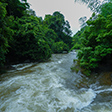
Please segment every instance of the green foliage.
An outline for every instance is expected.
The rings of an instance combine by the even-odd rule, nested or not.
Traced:
[[[45,36],[43,32],[44,32],[39,22],[39,18],[32,16],[28,16],[30,17],[25,17],[19,18],[15,21],[15,25],[16,24],[14,28],[15,30],[16,28],[14,37],[13,42],[10,46],[11,46],[9,50],[10,51],[8,56],[10,60],[14,60],[14,56],[15,57],[15,61],[23,61],[28,60],[37,61],[42,60],[40,61],[47,59],[51,56],[51,50],[48,44],[45,40]]]
[[[0,20],[4,19],[4,17],[5,17],[7,12],[6,9],[6,4],[1,2],[0,3]]]
[[[68,51],[69,49],[69,45],[71,48],[71,42],[72,42],[70,26],[68,21],[65,21],[63,14],[62,14],[59,12],[55,12],[51,15],[46,15],[43,21],[42,17],[36,17],[35,11],[34,11],[31,9],[29,9],[29,5],[27,2],[27,0],[1,0],[0,3],[0,69],[2,65],[3,66],[5,65],[3,64],[18,63],[23,62],[27,60],[32,61],[44,61],[51,57],[51,53],[61,53],[64,51]]]
[[[54,30],[54,32],[55,32],[57,36],[55,41],[58,41],[56,42],[62,41],[67,44],[67,45],[71,47],[72,38],[71,37],[72,31],[71,33],[69,22],[64,20],[66,19],[64,17],[62,13],[61,15],[61,13],[57,11],[52,14],[54,15],[46,15],[44,19],[43,24],[50,29]]]
[[[88,25],[79,31],[73,36],[72,43],[74,45],[71,50],[79,48],[81,50],[78,50],[78,56],[77,54],[78,60],[78,65],[76,65],[75,67],[76,71],[77,69],[81,70],[81,72],[87,75],[90,75],[91,71],[97,70],[98,67],[105,63],[110,63],[110,67],[111,66],[112,54],[112,20],[112,1],[108,2],[105,2],[107,3],[101,5],[99,11],[100,14],[93,13],[91,18],[86,22],[87,24]],[[85,2],[84,0],[83,2]],[[77,67],[78,66],[78,69]]]
[[[46,36],[45,40],[48,42],[48,46],[49,45],[51,50],[53,51],[51,52],[55,52],[53,50],[53,46],[57,37],[57,35],[54,31],[54,30],[47,28],[45,28],[44,32],[45,34],[45,38]]]
[[[0,67],[3,66],[3,65],[5,61],[5,55],[8,51],[8,49],[7,49],[9,46],[9,44],[8,44],[11,40],[12,39],[13,31],[11,28],[12,24],[9,24],[13,21],[13,17],[6,17],[6,12],[7,14],[6,8],[6,4],[5,3],[1,3],[0,1]]]
[[[24,11],[29,8],[29,3],[28,5],[27,0],[22,0],[22,2],[19,0],[1,0],[4,2],[2,3],[7,3],[7,8],[6,6],[7,12],[8,17],[9,16],[13,15],[15,17],[22,17],[24,15]]]
[[[106,3],[101,6],[101,14],[105,17],[112,14],[112,1],[107,3]]]
[[[83,34],[85,30],[87,27],[86,26],[84,27],[79,31],[72,37],[72,45],[73,47],[69,50],[80,49],[82,45],[82,38],[83,40],[82,36],[83,38]]]
[[[1,0],[0,5],[0,67],[3,66],[6,60],[6,55],[8,52],[8,48],[10,47],[9,45],[12,41],[13,37],[12,37],[14,33],[14,30],[12,28],[14,24],[13,22],[14,20],[14,16],[16,17],[18,14],[18,17],[23,15],[23,11],[27,9],[23,9],[18,6],[20,5],[22,6],[23,4],[25,8],[27,4],[27,3],[25,0],[24,3],[22,3],[18,0]]]
[[[68,44],[66,44],[62,41],[58,42],[57,42],[53,44],[53,52],[56,53],[62,53],[64,51],[68,51],[69,49],[70,48],[66,45]]]
[[[75,45],[69,50],[71,51],[75,49],[80,49],[81,47],[81,45],[77,43],[73,44]]]
[[[95,69],[99,66],[100,63],[103,63],[104,60],[108,60],[108,56],[112,56],[112,43],[111,45],[112,41],[112,14],[111,16],[109,12],[107,15],[103,10],[102,13],[98,15],[96,19],[93,19],[95,15],[90,18],[87,22],[88,26],[85,30],[83,34],[83,37],[81,39],[82,46],[78,53],[78,59],[80,60],[80,64],[81,68],[91,71]],[[106,4],[104,6],[108,4],[106,2]],[[109,5],[110,7],[110,2]],[[108,11],[110,12],[112,11]],[[108,10],[108,7],[107,8]]]

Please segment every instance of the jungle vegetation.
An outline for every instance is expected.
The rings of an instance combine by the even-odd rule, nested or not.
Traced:
[[[57,11],[55,12],[51,15],[45,15],[44,19],[41,18],[43,17],[37,17],[35,11],[33,11],[30,7],[29,3],[25,0],[0,0],[0,68],[5,67],[3,66],[9,64],[14,63],[18,63],[23,62],[27,60],[34,61],[44,61],[50,58],[51,54],[54,53],[60,53],[64,50],[68,51],[71,47],[72,38],[71,37],[72,31],[71,33],[69,22],[65,20],[64,15]]]
[[[52,53],[62,53],[63,51],[67,51],[75,49],[78,49],[78,60],[77,62],[81,69],[84,74],[89,75],[92,71],[96,71],[100,68],[99,67],[105,64],[105,66],[112,66],[112,11],[112,0],[105,0],[102,2],[99,0],[75,0],[76,2],[79,1],[83,3],[86,3],[89,8],[93,11],[93,13],[89,20],[85,21],[87,17],[83,17],[79,20],[82,21],[81,30],[76,33],[73,37],[71,37],[72,33],[69,22],[65,19],[64,15],[57,11],[52,14],[45,15],[45,18],[40,17],[36,16],[36,14],[34,10],[30,9],[30,6],[27,0],[0,0],[0,70],[6,65],[25,62],[26,60],[33,61],[38,61],[36,62],[44,61],[50,58]]]
[[[78,56],[77,54],[78,59],[77,63],[81,68],[83,73],[87,75],[91,75],[89,74],[94,71],[94,72],[99,70],[104,64],[106,69],[106,67],[108,67],[108,71],[111,70],[112,64],[112,1],[110,0],[107,2],[106,2],[99,6],[99,11],[97,12],[95,11],[92,15],[89,20],[86,21],[86,26],[85,26],[73,36],[72,46],[73,45],[74,45],[72,49],[79,49],[78,52]],[[77,68],[76,66],[75,68]]]

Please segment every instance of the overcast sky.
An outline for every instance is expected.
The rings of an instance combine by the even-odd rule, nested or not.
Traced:
[[[86,5],[73,2],[75,1],[73,0],[27,0],[29,4],[30,2],[31,6],[30,8],[34,10],[35,11],[37,16],[40,16],[44,18],[45,15],[48,14],[54,14],[52,13],[56,11],[60,11],[60,13],[62,13],[65,17],[65,19],[69,21],[71,27],[71,31],[72,29],[73,33],[76,33],[80,28],[79,21],[80,17],[86,16],[89,20],[90,15],[91,17],[92,12],[88,9]]]

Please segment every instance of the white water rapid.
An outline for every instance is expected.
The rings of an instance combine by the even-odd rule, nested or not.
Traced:
[[[112,86],[102,86],[98,84],[98,82],[88,84],[88,86],[79,86],[83,83],[88,83],[89,79],[80,73],[80,72],[76,74],[76,73],[71,71],[70,67],[71,67],[73,63],[73,59],[76,58],[76,52],[72,52],[68,54],[53,54],[51,60],[47,62],[39,63],[27,63],[15,65],[13,65],[13,67],[17,68],[13,70],[9,70],[6,74],[1,75],[0,80],[1,78],[0,85],[0,112],[112,112]]]

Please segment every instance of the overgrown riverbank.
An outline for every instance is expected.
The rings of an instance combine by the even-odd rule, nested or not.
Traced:
[[[89,87],[90,84],[93,83],[99,82],[99,85],[104,85],[111,86],[112,84],[112,68],[111,70],[112,66],[111,60],[105,60],[105,64],[103,61],[103,63],[99,65],[100,66],[90,72],[89,73],[88,69],[85,69],[81,68],[80,63],[80,62],[77,58],[73,60],[73,65],[71,67],[72,72],[74,72],[84,75],[82,76],[89,78],[89,82],[85,77],[84,80],[81,81],[83,82],[78,84],[80,85],[75,85],[79,88],[84,87]],[[77,50],[76,51],[77,53]],[[96,82],[93,82],[94,81]]]
[[[78,58],[77,64],[75,68],[75,69],[77,72],[79,68],[84,74],[89,75],[93,72],[102,72],[102,71],[106,72],[110,72],[112,67],[112,2],[110,2],[112,1],[108,2],[99,7],[100,12],[98,13],[94,12],[90,18],[90,19],[86,21],[86,25],[79,31],[75,34],[73,38],[74,42],[72,44],[74,43],[74,47],[72,49],[74,48],[79,49],[78,52],[77,56]],[[108,14],[107,12],[108,9]]]
[[[52,53],[63,53],[61,52],[66,51],[68,52],[71,47],[72,38],[71,37],[72,32],[71,31],[69,23],[65,18],[64,15],[57,11],[52,14],[47,14],[44,19],[41,17],[37,17],[35,11],[34,12],[31,8],[30,10],[30,4],[26,1],[28,0],[19,1],[21,0],[14,0],[6,1],[8,0],[3,0],[1,1],[0,2],[0,49],[0,69],[4,68],[5,65],[8,65],[12,63],[22,63],[26,61],[27,59],[29,62],[40,61],[44,61],[50,58]]]

